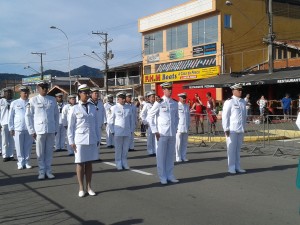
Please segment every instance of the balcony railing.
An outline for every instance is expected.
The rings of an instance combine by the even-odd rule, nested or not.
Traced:
[[[141,80],[141,76],[139,75],[137,76],[124,77],[112,78],[107,80],[108,84],[108,86],[121,86],[136,85],[140,84]]]

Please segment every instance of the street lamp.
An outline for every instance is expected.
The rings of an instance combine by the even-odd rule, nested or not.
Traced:
[[[49,27],[52,29],[56,29],[62,32],[65,36],[67,40],[68,50],[68,67],[69,73],[70,89],[69,94],[71,94],[71,77],[70,62],[70,54],[69,41],[68,37],[64,31],[59,28],[58,28],[54,26]]]

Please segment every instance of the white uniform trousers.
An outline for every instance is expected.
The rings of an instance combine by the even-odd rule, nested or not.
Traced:
[[[183,133],[177,132],[176,137],[176,161],[179,161],[186,160],[186,156],[188,143],[188,133]]]
[[[2,135],[0,133],[0,152],[2,155]]]
[[[152,133],[150,128],[148,128],[147,131],[147,151],[148,155],[152,154],[156,154],[156,139],[155,134]]]
[[[156,143],[158,144],[157,149],[156,157],[158,174],[160,181],[163,182],[168,181],[166,180],[171,180],[175,179],[173,172],[174,166],[175,149],[176,137],[174,136],[160,136],[159,141]]]
[[[116,166],[118,169],[122,169],[122,167],[128,167],[128,164],[127,159],[130,142],[130,136],[116,136],[114,137],[115,145],[115,160]]]
[[[134,135],[136,134],[132,133],[131,137],[130,135],[130,140],[129,149],[134,149]]]
[[[36,151],[39,169],[39,174],[53,173],[52,172],[51,167],[53,155],[53,148],[55,140],[55,134],[53,133],[48,133],[44,134],[37,134],[36,141]]]
[[[234,171],[241,169],[240,164],[240,152],[243,141],[244,135],[244,133],[238,133],[230,132],[229,138],[228,136],[226,139],[227,148],[228,164],[228,170],[233,172]]]
[[[57,133],[55,137],[55,149],[64,149],[65,147],[66,131],[65,127],[61,124],[59,124],[58,132]]]
[[[27,130],[22,130],[24,131],[15,131],[14,139],[15,143],[16,152],[18,161],[17,165],[19,166],[17,167],[22,167],[26,165],[27,164],[29,164],[31,152],[32,148],[33,140],[32,136],[29,134]]]
[[[105,145],[109,146],[114,145],[114,138],[112,134],[109,129],[109,127],[110,126],[106,125],[106,142],[107,144]]]
[[[8,127],[8,125],[2,125],[1,133],[2,139],[2,157],[5,158],[13,157],[14,141],[13,137],[10,133]]]

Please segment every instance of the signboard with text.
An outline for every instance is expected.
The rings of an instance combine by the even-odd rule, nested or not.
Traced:
[[[22,85],[29,85],[34,84],[40,81],[41,76],[32,76],[30,77],[22,78]],[[51,75],[43,75],[43,79],[49,82],[51,82]]]
[[[144,83],[145,83],[167,82],[172,81],[191,80],[208,78],[216,76],[220,74],[220,69],[219,65],[214,67],[200,68],[196,69],[186,70],[167,72],[150,74],[146,75],[144,75]]]
[[[209,57],[204,57],[196,59],[185,60],[173,62],[158,64],[155,65],[155,72],[158,73],[166,72],[177,71],[193,69],[209,67],[213,67],[216,66],[216,57],[214,56],[207,56]]]
[[[184,58],[184,51],[182,50],[179,50],[171,52],[169,54],[170,61],[171,60]]]
[[[216,43],[212,43],[214,44],[203,45],[201,46],[197,46],[193,47],[193,57],[200,56],[215,54],[216,54],[217,50],[216,47]]]
[[[149,55],[147,57],[147,63],[151,63],[158,62],[160,59],[159,53],[155,54]]]

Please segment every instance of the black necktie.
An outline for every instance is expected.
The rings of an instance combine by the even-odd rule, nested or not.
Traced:
[[[88,114],[88,104],[86,103],[87,104],[82,104],[82,107],[83,105],[85,109],[87,114]]]

